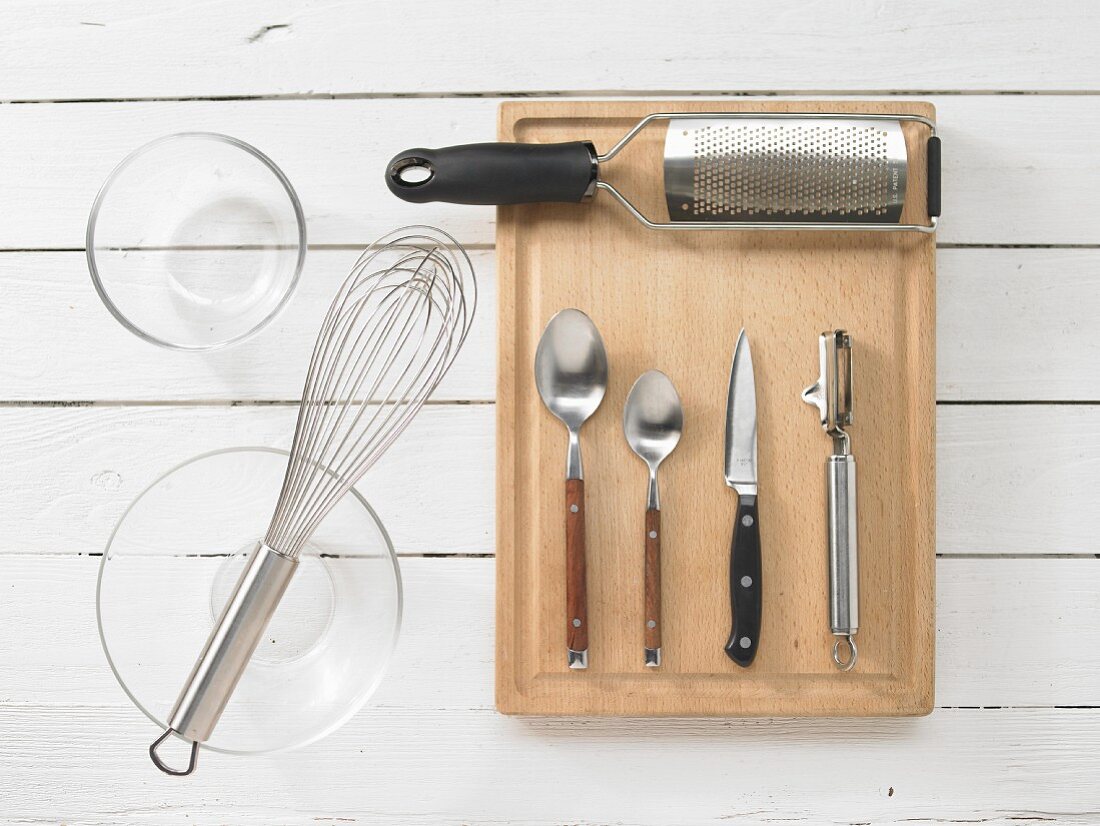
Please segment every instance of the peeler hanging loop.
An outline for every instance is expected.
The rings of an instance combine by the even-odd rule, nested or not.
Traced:
[[[852,634],[846,634],[835,642],[833,648],[833,661],[841,671],[850,671],[856,664],[858,657],[858,650]],[[842,644],[846,644],[847,655],[843,657],[841,648]]]

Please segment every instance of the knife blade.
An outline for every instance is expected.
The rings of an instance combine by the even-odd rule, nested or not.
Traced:
[[[730,579],[731,631],[724,648],[728,657],[743,668],[751,665],[758,649],[761,620],[761,556],[758,515],[757,438],[757,411],[754,373],[748,336],[742,328],[735,348],[728,389],[725,435],[725,457],[724,473],[726,484],[738,493],[738,506],[731,540],[730,561]]]

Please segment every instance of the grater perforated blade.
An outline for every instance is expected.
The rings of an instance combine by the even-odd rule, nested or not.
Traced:
[[[904,137],[899,121],[823,120],[818,118],[778,119],[756,117],[749,119],[705,119],[679,120],[669,124],[664,151],[664,180],[667,205],[671,221],[855,222],[898,224],[905,198],[907,159]]]

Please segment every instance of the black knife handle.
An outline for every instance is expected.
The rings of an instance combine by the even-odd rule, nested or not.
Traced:
[[[731,544],[730,571],[731,632],[724,649],[728,657],[743,668],[752,664],[758,647],[761,624],[761,559],[756,495],[740,495]]]

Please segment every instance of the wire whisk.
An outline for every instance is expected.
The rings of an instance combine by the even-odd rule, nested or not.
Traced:
[[[174,706],[164,733],[149,748],[151,759],[165,773],[189,775],[196,767],[198,746],[211,735],[297,567],[300,552],[328,513],[399,437],[450,369],[470,330],[477,304],[477,283],[467,254],[450,235],[429,226],[410,226],[385,235],[362,253],[337,293],[320,328],[308,368],[286,474],[265,538],[251,557]],[[184,770],[167,767],[156,751],[173,733],[191,742],[190,761]]]
[[[320,330],[307,375],[287,473],[265,543],[288,556],[296,556],[327,513],[399,436],[448,371],[467,336],[476,306],[476,284],[467,256],[450,237],[425,227],[409,227],[386,236],[362,254],[334,300]]]

